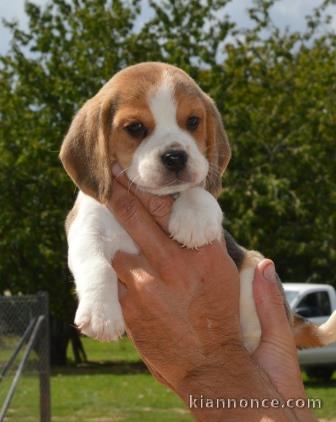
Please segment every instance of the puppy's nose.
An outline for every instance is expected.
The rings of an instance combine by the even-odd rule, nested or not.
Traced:
[[[186,152],[182,150],[170,150],[161,155],[161,160],[166,168],[169,170],[176,172],[180,171],[184,169],[186,165],[188,157]]]

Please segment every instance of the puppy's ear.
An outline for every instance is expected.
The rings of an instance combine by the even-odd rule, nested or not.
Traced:
[[[63,142],[60,153],[60,158],[65,169],[69,175],[79,188],[85,193],[93,197],[101,202],[105,202],[111,194],[112,178],[111,170],[114,159],[113,152],[111,148],[111,140],[113,111],[113,99],[97,94],[96,96],[87,101],[75,117]]]
[[[207,123],[207,156],[209,163],[209,170],[206,182],[206,189],[216,197],[220,194],[221,188],[221,177],[225,170],[231,158],[231,151],[228,139],[222,121],[221,116],[213,100],[206,95]]]

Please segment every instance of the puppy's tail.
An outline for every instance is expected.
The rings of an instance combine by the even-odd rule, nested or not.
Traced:
[[[296,344],[297,348],[303,348],[322,347],[330,344],[336,341],[336,311],[334,311],[327,321],[321,325],[318,326],[296,314],[294,316],[294,332]]]

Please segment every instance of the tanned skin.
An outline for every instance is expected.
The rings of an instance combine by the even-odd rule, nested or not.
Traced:
[[[158,380],[168,386],[188,404],[189,394],[196,396],[239,398],[273,399],[306,398],[298,364],[295,343],[283,304],[283,299],[276,282],[274,264],[269,260],[262,261],[258,266],[254,283],[254,293],[263,332],[261,344],[252,356],[248,354],[241,341],[239,319],[239,273],[228,253],[224,242],[217,242],[196,250],[183,249],[166,234],[166,230],[173,199],[156,197],[128,190],[128,180],[121,177],[114,181],[112,198],[108,205],[114,214],[136,242],[141,250],[140,255],[130,255],[119,251],[113,261],[113,265],[121,281],[120,298],[129,336],[153,374]],[[267,420],[282,421],[300,420],[305,421],[315,420],[308,409],[238,409],[190,409],[195,419],[203,421],[225,420],[232,421],[248,420],[253,421]],[[121,170],[115,169],[115,173],[119,174]]]

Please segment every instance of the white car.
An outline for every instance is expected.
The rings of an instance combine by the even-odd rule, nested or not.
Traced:
[[[326,284],[292,283],[283,283],[283,285],[288,302],[292,310],[303,317],[309,319],[315,324],[319,325],[326,321],[334,310],[336,310],[336,292],[333,286]],[[328,380],[332,377],[333,373],[336,369],[336,342],[326,347],[320,348],[305,349],[298,352],[300,364],[309,377]]]

